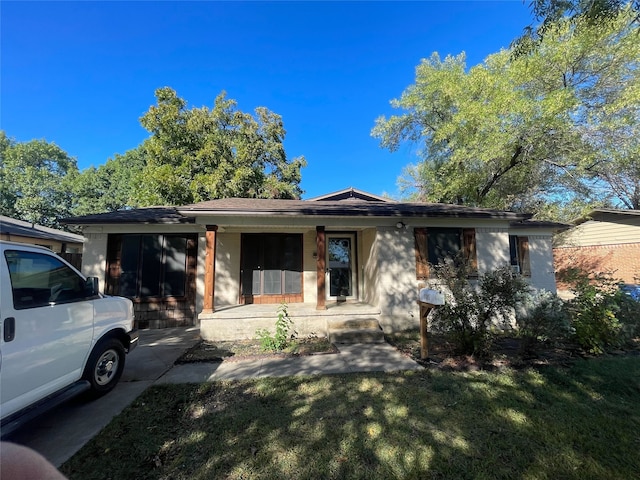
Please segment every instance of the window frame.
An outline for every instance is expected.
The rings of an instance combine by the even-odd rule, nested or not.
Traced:
[[[530,245],[528,236],[524,236],[509,234],[509,249],[510,263],[511,267],[517,266],[519,270],[518,273],[526,277],[531,277]]]
[[[430,257],[429,238],[430,233],[444,233],[443,230],[452,231],[456,231],[459,236],[459,252],[463,252],[465,259],[470,263],[471,271],[467,278],[476,278],[478,274],[477,247],[476,242],[476,228],[449,227],[414,227],[414,235],[416,266],[416,279],[423,280],[434,278],[434,275],[430,267],[437,264],[445,258],[439,258],[436,262],[432,262]]]
[[[304,293],[304,239],[302,233],[277,233],[242,233],[241,238],[240,285],[240,301],[246,303],[255,301],[257,297],[275,300],[280,298],[287,299],[282,301],[301,301]],[[273,272],[280,271],[280,293],[265,293],[265,272]],[[286,292],[286,285],[292,283],[287,278],[287,272],[296,272],[299,276],[299,285],[296,292]],[[296,247],[299,251],[297,258],[288,257],[287,244],[293,237],[297,243]],[[266,258],[267,248],[276,247],[277,258],[272,257]],[[251,258],[247,250],[252,246],[257,246],[256,251],[251,253]],[[251,268],[250,273],[245,272],[255,263],[259,264],[257,269]],[[256,282],[255,275],[256,270],[260,272],[258,282]],[[259,283],[259,292],[255,293],[254,289]],[[289,264],[298,269],[284,268]],[[250,292],[244,289],[250,286]],[[245,276],[250,274],[250,278]]]
[[[194,279],[197,250],[197,235],[190,233],[132,233],[130,234],[110,234],[108,239],[107,254],[106,286],[105,292],[110,295],[124,296],[138,302],[153,302],[169,300],[184,301],[190,297]],[[168,270],[167,253],[168,239],[181,238],[185,241],[184,258],[184,270],[181,270],[184,279],[182,295],[167,294],[167,278]],[[143,252],[145,239],[158,239],[160,246],[159,262],[154,267],[159,271],[157,294],[143,295],[143,274],[145,259]],[[135,275],[135,294],[131,296],[130,292],[122,292],[122,265],[124,240],[128,237],[139,237],[137,248]]]

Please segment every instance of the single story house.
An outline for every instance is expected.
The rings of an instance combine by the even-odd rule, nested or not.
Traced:
[[[559,224],[531,221],[529,215],[446,204],[397,202],[351,188],[306,200],[283,200],[240,198],[226,198],[177,207],[153,207],[68,218],[65,223],[80,225],[86,238],[82,272],[99,278],[106,293],[133,298],[140,329],[199,324],[204,340],[254,338],[257,328],[273,328],[279,303],[287,303],[299,335],[326,335],[328,318],[374,317],[386,331],[417,326],[419,313],[417,301],[419,287],[434,283],[429,267],[448,255],[464,252],[479,274],[507,265],[526,277],[534,288],[556,291],[551,238]]]
[[[576,226],[557,235],[554,241],[554,256],[557,271],[569,267],[576,267],[590,273],[596,273],[611,274],[614,278],[631,285],[640,284],[640,210],[595,209],[586,216],[578,218],[572,223]],[[563,290],[566,285],[559,285]]]
[[[51,250],[56,253],[82,253],[84,238],[83,236],[44,226],[0,215],[0,239],[4,240],[43,246]]]

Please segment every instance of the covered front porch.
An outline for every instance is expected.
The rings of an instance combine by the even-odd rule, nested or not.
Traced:
[[[271,304],[246,304],[240,305],[221,306],[213,312],[199,314],[201,337],[207,341],[217,341],[256,338],[256,331],[264,328],[274,331],[279,305]],[[325,310],[318,310],[315,303],[294,303],[287,305],[287,311],[293,322],[293,327],[299,337],[314,335],[321,337],[329,336],[329,328],[331,323],[358,320],[364,321],[371,320],[379,321],[381,312],[378,307],[362,302],[327,302]]]

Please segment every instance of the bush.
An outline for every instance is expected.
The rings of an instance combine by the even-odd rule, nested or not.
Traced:
[[[263,351],[282,351],[289,345],[289,341],[296,337],[296,331],[292,332],[293,326],[293,321],[288,314],[287,305],[282,303],[277,310],[278,318],[275,325],[275,333],[273,336],[270,331],[266,329],[262,329],[255,332],[261,344]]]
[[[570,285],[570,289],[575,296],[568,304],[572,325],[575,331],[576,341],[586,350],[591,353],[602,354],[607,348],[620,346],[636,329],[638,312],[621,291],[618,286],[618,282],[609,274],[589,274],[578,269],[565,269],[559,273],[559,278],[564,282]],[[623,322],[627,322],[626,328]]]
[[[640,337],[640,301],[633,298],[628,294],[622,291],[618,291],[617,295],[619,310],[617,317],[622,324],[623,332],[623,340],[627,340]]]
[[[571,325],[565,302],[556,295],[544,290],[524,295],[516,316],[516,321],[518,328],[518,336],[523,340],[521,348],[523,354],[533,354],[539,346],[546,344],[552,344],[558,341],[568,338],[573,331]]]
[[[501,322],[503,326],[510,327],[510,321],[513,317],[514,310],[519,301],[530,287],[521,276],[513,274],[509,266],[498,269],[479,277],[476,287],[469,282],[470,269],[467,264],[459,259],[454,259],[432,266],[436,276],[449,290],[446,304],[435,309],[432,322],[434,330],[447,335],[458,353],[485,356],[490,352],[492,341],[491,329],[496,322]]]

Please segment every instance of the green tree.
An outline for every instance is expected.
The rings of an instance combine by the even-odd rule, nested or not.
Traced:
[[[531,0],[530,5],[533,16],[538,23],[536,26],[530,25],[526,28],[524,34],[513,43],[514,51],[517,55],[529,52],[537,47],[549,30],[554,28],[555,24],[563,19],[575,24],[600,24],[611,21],[615,21],[620,14],[626,10],[633,12],[632,21],[640,27],[640,0]]]
[[[58,227],[58,219],[70,215],[72,204],[71,186],[68,179],[77,172],[76,160],[70,156],[57,145],[43,140],[32,140],[28,142],[18,142],[8,138],[4,132],[0,132],[0,206],[1,214],[46,226]]]
[[[151,107],[140,119],[141,123],[152,135],[140,146],[146,157],[146,165],[135,182],[135,199],[140,205],[186,204],[215,198],[230,197],[280,198],[299,198],[302,192],[299,186],[301,178],[300,169],[307,164],[302,156],[288,161],[283,144],[285,133],[281,117],[263,107],[255,108],[255,116],[239,111],[234,100],[227,99],[224,91],[215,100],[213,108],[187,108],[186,101],[180,98],[173,89],[167,87],[156,90],[157,104]]]
[[[514,56],[510,49],[491,55],[480,65],[467,69],[464,54],[442,60],[436,53],[416,67],[416,82],[391,104],[404,111],[402,115],[378,118],[372,134],[381,140],[381,145],[394,151],[405,141],[418,143],[421,162],[406,168],[400,183],[406,194],[424,200],[533,211],[543,215],[558,214],[558,204],[589,204],[607,199],[597,189],[607,187],[607,177],[619,170],[621,177],[637,181],[637,172],[624,166],[630,161],[625,152],[637,152],[640,96],[639,68],[640,44],[630,22],[632,12],[627,11],[614,22],[582,25],[579,29],[570,21],[562,21],[549,28],[539,47],[525,55]],[[614,138],[627,141],[623,144],[613,142]],[[611,201],[616,194],[610,189]]]
[[[73,215],[83,215],[137,207],[138,203],[134,200],[135,194],[135,182],[141,174],[146,164],[146,157],[143,149],[139,147],[128,151],[124,155],[116,154],[113,159],[108,159],[106,163],[97,167],[91,167],[75,175],[71,182],[74,196]]]

